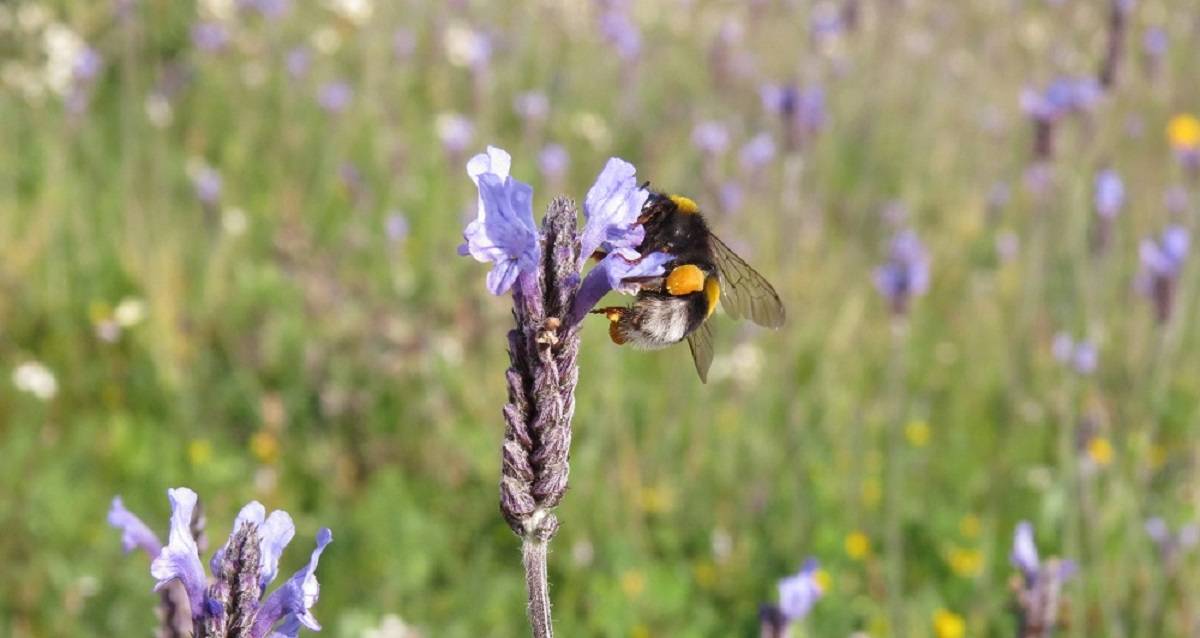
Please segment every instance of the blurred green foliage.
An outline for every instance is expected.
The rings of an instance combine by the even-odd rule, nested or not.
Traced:
[[[353,2],[296,3],[278,20],[208,2],[21,2],[0,4],[0,373],[0,636],[149,635],[156,600],[144,555],[124,556],[104,514],[114,494],[166,536],[167,486],[189,485],[202,496],[215,544],[248,499],[291,512],[299,530],[283,569],[299,567],[319,525],[335,532],[321,565],[319,616],[329,635],[359,635],[393,613],[429,636],[517,636],[527,633],[518,544],[498,514],[497,489],[508,301],[485,293],[483,266],[454,254],[475,196],[463,163],[489,142],[512,151],[516,176],[535,185],[537,209],[560,191],[580,199],[608,156],[626,157],[658,188],[694,194],[719,232],[776,284],[789,309],[789,325],[774,333],[715,319],[721,358],[707,387],[695,379],[684,347],[648,354],[612,347],[600,325],[585,331],[570,481],[549,563],[557,626],[563,636],[756,636],[758,604],[774,600],[776,581],[815,555],[830,577],[827,594],[798,631],[815,636],[930,634],[938,609],[962,616],[969,635],[1011,635],[1008,547],[1017,520],[1033,520],[1043,552],[1078,560],[1081,575],[1068,587],[1070,636],[1193,636],[1200,626],[1200,566],[1192,555],[1167,568],[1141,526],[1152,515],[1178,525],[1196,519],[1200,393],[1193,265],[1184,269],[1173,319],[1161,327],[1134,286],[1138,241],[1172,221],[1196,228],[1195,204],[1172,220],[1162,198],[1173,184],[1193,189],[1162,133],[1171,115],[1200,109],[1194,66],[1200,13],[1186,1],[1141,0],[1134,13],[1118,85],[1091,113],[1060,123],[1050,185],[1040,194],[1025,186],[1033,137],[1018,96],[1060,74],[1094,74],[1103,50],[1107,9],[1090,2],[863,2],[859,27],[820,37],[809,28],[836,3],[660,1],[631,9],[642,39],[637,59],[622,59],[599,32],[600,3],[367,2],[371,15],[360,21]],[[898,202],[932,253],[933,287],[900,322],[871,285],[893,227],[880,212]],[[829,123],[802,149],[785,150],[779,123],[760,106],[760,84],[787,81],[825,90]],[[104,58],[79,110],[50,86],[49,31],[61,22]],[[1104,166],[1118,170],[1129,194],[1106,253],[1091,253],[1093,175]],[[1058,330],[1098,343],[1098,371],[1079,376],[1050,356]],[[774,134],[781,152],[761,173],[739,169],[737,149],[760,130]],[[10,372],[33,360],[53,373],[58,392],[44,401],[8,382]],[[564,145],[572,162],[562,185],[538,176],[537,155],[546,141]],[[691,144],[695,124],[719,120],[732,136],[729,150],[709,157]],[[475,131],[464,152],[446,151],[436,125],[452,112],[467,116]],[[1157,75],[1147,74],[1141,37],[1152,26],[1165,27],[1172,43]],[[547,121],[531,126],[512,109],[515,95],[532,89],[549,97]],[[190,33],[198,21],[218,21],[230,36],[222,52],[198,49]],[[324,84],[338,79],[354,92],[343,113],[325,112],[316,100]],[[201,204],[192,182],[208,165],[222,177],[219,201]],[[460,58],[471,37],[487,37],[491,56],[472,67]],[[285,70],[289,50],[305,45],[312,67],[298,79]],[[902,594],[888,597],[888,569],[900,569]],[[409,224],[406,237],[388,237],[398,214]],[[988,204],[997,183],[1012,197]]]

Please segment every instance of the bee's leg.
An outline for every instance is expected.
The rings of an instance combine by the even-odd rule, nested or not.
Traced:
[[[703,290],[705,285],[706,275],[698,266],[691,264],[686,264],[675,268],[667,275],[666,284],[666,291],[673,296],[680,296]]]
[[[627,340],[620,331],[620,322],[630,310],[625,307],[616,306],[612,307],[601,308],[590,311],[590,314],[603,314],[610,321],[609,330],[610,339],[617,345],[623,345]]]
[[[592,253],[591,258],[598,262],[608,255],[605,251],[597,250]]]

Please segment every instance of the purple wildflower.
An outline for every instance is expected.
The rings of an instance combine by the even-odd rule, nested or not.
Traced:
[[[228,45],[230,38],[228,31],[223,24],[216,22],[200,22],[193,26],[191,33],[193,43],[197,48],[210,53],[216,53],[221,51]]]
[[[332,114],[342,113],[349,105],[353,98],[353,91],[348,83],[341,81],[334,81],[323,84],[318,90],[317,100],[322,109]]]
[[[779,598],[779,607],[789,622],[794,622],[806,616],[823,594],[823,589],[816,577],[819,566],[819,562],[814,558],[808,558],[798,573],[783,579],[778,582]]]
[[[1112,169],[1104,169],[1095,176],[1095,184],[1094,203],[1097,214],[1105,218],[1112,219],[1120,212],[1124,205],[1125,199],[1125,190],[1123,182],[1117,172]]]
[[[1138,286],[1142,292],[1151,298],[1155,305],[1156,317],[1161,324],[1169,318],[1173,306],[1177,284],[1190,246],[1190,236],[1186,228],[1177,225],[1167,226],[1159,240],[1149,239],[1143,240],[1140,246],[1140,259],[1143,267],[1138,279]]]
[[[528,125],[544,121],[548,116],[550,107],[549,100],[545,94],[539,91],[529,91],[517,95],[513,102],[514,110]]]
[[[288,50],[285,57],[285,67],[289,76],[294,80],[298,80],[306,76],[311,66],[312,58],[312,52],[307,46],[299,45]]]
[[[262,17],[272,21],[276,21],[281,19],[287,15],[291,8],[291,0],[240,0],[239,4],[244,8],[258,13]]]
[[[780,580],[778,584],[779,600],[778,604],[765,604],[760,607],[759,617],[760,623],[760,635],[766,638],[784,638],[789,635],[790,625],[806,617],[824,593],[817,576],[819,565],[816,559],[811,557],[806,560],[798,573]]]
[[[764,132],[757,135],[744,144],[739,151],[739,160],[743,170],[749,173],[755,172],[768,164],[774,159],[776,152],[776,146],[774,140],[769,134]]]
[[[1194,523],[1189,523],[1182,526],[1176,531],[1172,531],[1164,518],[1154,517],[1147,520],[1143,526],[1157,547],[1160,557],[1170,571],[1177,568],[1181,559],[1200,542],[1200,526]]]
[[[410,229],[410,225],[405,215],[399,211],[394,210],[389,212],[385,220],[385,233],[388,239],[393,242],[400,242],[407,238]]]
[[[278,510],[267,515],[264,507],[255,501],[246,505],[236,518],[229,539],[214,555],[210,563],[213,581],[210,585],[200,559],[197,538],[202,537],[202,525],[194,517],[198,499],[194,491],[182,487],[168,490],[172,511],[168,545],[162,547],[147,526],[124,508],[119,497],[114,499],[109,515],[109,523],[122,530],[122,542],[127,551],[134,546],[149,550],[157,546],[157,555],[151,564],[151,573],[158,581],[155,590],[163,590],[177,585],[185,592],[195,635],[225,635],[224,629],[240,628],[241,635],[257,638],[296,637],[301,626],[318,631],[320,627],[311,611],[320,593],[315,571],[319,557],[333,537],[327,528],[317,534],[317,545],[308,564],[266,598],[261,597],[277,575],[280,556],[293,537],[295,531],[290,515]],[[187,633],[186,628],[170,624],[175,633]]]
[[[730,142],[730,136],[726,127],[720,122],[709,120],[697,124],[693,130],[692,137],[693,144],[701,151],[707,155],[716,156],[725,152]]]
[[[454,113],[444,113],[437,116],[435,126],[438,137],[446,153],[452,157],[459,157],[472,142],[474,134],[474,126],[470,120],[461,115]]]
[[[153,558],[162,551],[162,543],[154,532],[139,518],[124,507],[122,499],[118,496],[113,499],[108,515],[108,524],[122,531],[122,542],[123,550],[128,553],[136,548],[141,549]]]
[[[787,131],[789,147],[801,147],[825,127],[828,118],[824,90],[820,87],[811,87],[802,90],[793,85],[764,84],[760,89],[760,97],[765,110],[781,118]]]
[[[568,152],[561,144],[551,143],[544,146],[538,156],[538,164],[544,178],[551,181],[556,181],[561,179],[568,168],[570,159]]]
[[[1042,562],[1035,544],[1033,527],[1028,521],[1022,521],[1017,525],[1014,535],[1013,548],[1010,558],[1014,567],[1020,572],[1020,579],[1016,586],[1016,607],[1021,630],[1019,636],[1044,635],[1040,633],[1030,633],[1031,630],[1052,631],[1059,623],[1058,619],[1063,585],[1077,570],[1075,562],[1051,558]]]
[[[913,230],[903,230],[893,237],[890,244],[888,260],[874,271],[875,286],[888,301],[893,312],[898,315],[906,314],[912,297],[924,294],[929,286],[930,271],[928,253]]]
[[[532,215],[532,187],[510,177],[511,157],[504,149],[489,146],[486,153],[476,155],[467,163],[467,172],[478,188],[478,206],[476,219],[469,223],[464,232],[465,243],[459,247],[459,255],[470,255],[480,262],[492,262],[494,266],[487,276],[487,287],[492,294],[499,295],[508,291],[523,273],[533,273],[539,258],[538,234]]]
[[[1094,372],[1098,364],[1098,352],[1094,343],[1087,339],[1076,341],[1066,332],[1059,332],[1054,337],[1051,348],[1052,355],[1059,363],[1072,367],[1078,374],[1088,375]]]
[[[722,210],[728,213],[735,213],[740,210],[744,199],[744,193],[742,188],[736,181],[728,181],[721,184],[718,195]]]
[[[618,2],[610,2],[610,8],[603,12],[599,19],[599,30],[604,38],[617,52],[624,61],[629,62],[636,60],[641,51],[642,44],[640,31],[629,15],[628,10]]]
[[[1032,524],[1027,521],[1021,521],[1017,526],[1014,534],[1013,547],[1010,557],[1011,563],[1024,574],[1026,578],[1032,580],[1036,578],[1040,565],[1040,561],[1033,534]]]
[[[207,206],[215,206],[221,197],[223,180],[220,174],[213,168],[209,166],[200,166],[194,172],[192,176],[193,189],[201,203]]]

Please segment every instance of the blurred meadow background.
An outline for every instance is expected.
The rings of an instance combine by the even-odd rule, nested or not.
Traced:
[[[1200,6],[1186,0],[857,0],[434,2],[359,0],[14,0],[0,4],[0,557],[0,636],[150,635],[157,600],[144,554],[125,555],[104,516],[114,494],[165,536],[168,486],[189,485],[201,495],[215,543],[247,500],[291,511],[299,530],[283,572],[299,567],[319,525],[335,533],[318,571],[325,636],[527,636],[519,544],[497,511],[509,302],[485,291],[484,266],[454,253],[477,197],[463,165],[489,143],[512,152],[514,176],[535,186],[535,212],[561,192],[580,200],[609,156],[626,158],[656,187],[696,198],[719,234],[776,285],[790,313],[776,333],[714,316],[718,355],[707,386],[696,379],[685,346],[649,354],[612,346],[600,317],[584,333],[570,484],[549,558],[556,624],[563,636],[757,636],[759,604],[776,600],[776,581],[817,557],[825,595],[794,629],[799,636],[1014,636],[1011,552],[1014,525],[1030,520],[1041,551],[1076,561],[1063,612],[1064,636],[1200,636],[1200,560],[1194,551],[1200,505],[1200,330],[1194,328],[1198,262],[1187,254],[1200,194]]]

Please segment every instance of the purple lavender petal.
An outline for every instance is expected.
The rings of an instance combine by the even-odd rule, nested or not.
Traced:
[[[1022,571],[1028,580],[1035,578],[1039,569],[1040,562],[1033,534],[1033,526],[1027,521],[1022,521],[1017,525],[1014,535],[1013,548],[1010,558],[1013,565]]]
[[[609,291],[616,290],[624,294],[636,294],[637,284],[627,284],[623,280],[634,277],[652,277],[664,274],[664,265],[674,258],[665,253],[657,252],[644,256],[634,263],[615,253],[610,253],[588,272],[581,284],[567,323],[569,325],[579,322]]]
[[[780,580],[778,584],[779,596],[779,608],[789,623],[797,621],[807,615],[823,593],[822,588],[815,578],[819,563],[813,558],[809,558],[804,564],[800,572],[792,576]]]
[[[477,185],[479,193],[477,218],[469,223],[464,233],[466,251],[478,261],[496,264],[487,277],[487,288],[494,294],[502,294],[510,289],[522,271],[532,270],[536,265],[540,248],[537,231],[532,216],[532,187],[511,178],[509,174],[511,159],[507,152],[490,146],[487,153],[475,156],[467,164],[468,174]]]
[[[644,238],[644,230],[637,220],[650,193],[638,186],[635,167],[621,158],[610,158],[587,194],[585,200],[585,224],[580,236],[580,260],[587,260],[598,248],[606,252],[618,252],[631,260],[639,258],[635,248]]]
[[[161,590],[174,580],[179,580],[187,593],[191,608],[193,618],[199,617],[203,609],[205,575],[198,553],[198,549],[191,531],[192,514],[197,502],[196,492],[184,487],[167,490],[172,509],[170,529],[168,544],[164,546],[151,565],[151,573],[158,581],[155,587],[156,592]]]
[[[259,527],[260,545],[260,587],[264,590],[275,578],[278,572],[278,565],[280,556],[295,534],[295,528],[289,513],[279,510],[272,512]]]
[[[1125,196],[1125,190],[1124,185],[1118,173],[1112,169],[1106,169],[1099,172],[1095,179],[1094,203],[1096,211],[1100,216],[1110,219],[1116,217],[1124,206]]]
[[[109,524],[122,531],[122,542],[123,550],[127,553],[136,548],[142,549],[152,558],[157,556],[162,550],[161,542],[155,533],[139,518],[125,508],[121,498],[118,496],[113,499],[107,518]]]
[[[277,632],[286,636],[295,636],[301,625],[317,632],[322,628],[310,611],[319,598],[319,585],[315,573],[320,556],[332,539],[331,531],[323,527],[317,534],[316,546],[307,565],[298,571],[283,585],[270,594],[263,602],[250,633],[253,638],[263,638],[278,624]]]

